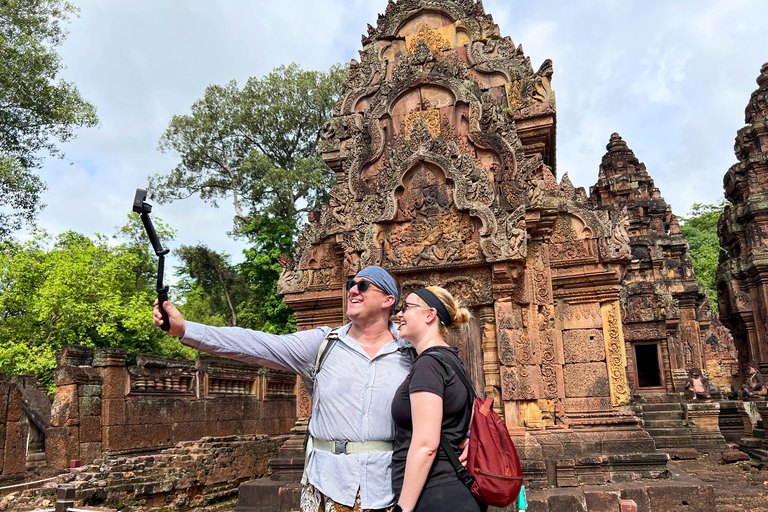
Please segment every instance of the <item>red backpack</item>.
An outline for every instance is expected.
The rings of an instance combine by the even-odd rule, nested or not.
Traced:
[[[476,396],[473,387],[468,381],[464,373],[449,356],[433,352],[429,354],[438,357],[449,364],[468,390],[474,409],[471,422],[467,462],[466,469],[461,463],[455,451],[441,433],[441,446],[448,456],[460,479],[480,502],[497,507],[505,507],[515,502],[523,483],[523,475],[519,458],[505,423],[492,408],[493,398],[488,398],[484,401]]]

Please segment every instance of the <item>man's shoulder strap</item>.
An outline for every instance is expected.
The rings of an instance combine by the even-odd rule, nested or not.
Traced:
[[[329,331],[322,341],[318,351],[317,358],[314,366],[311,371],[310,377],[314,380],[316,377],[332,349],[338,341],[338,333],[342,327],[338,327]]]

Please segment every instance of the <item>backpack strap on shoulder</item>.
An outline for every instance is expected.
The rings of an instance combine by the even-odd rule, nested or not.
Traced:
[[[447,363],[453,370],[468,390],[470,397],[470,403],[474,402],[474,399],[478,396],[475,392],[474,387],[469,381],[466,377],[463,371],[456,363],[453,359],[446,355],[442,353],[438,352],[430,352],[426,355],[431,355],[437,357]]]
[[[441,431],[440,442],[441,449],[446,453],[450,462],[457,474],[458,479],[469,489],[471,490],[475,480],[460,461],[458,456],[442,432]],[[434,356],[448,364],[453,370],[465,386],[469,394],[469,399],[467,405],[467,409],[470,413],[471,418],[472,405],[477,395],[472,384],[468,380],[461,369],[451,357],[439,352],[430,352],[426,354]]]
[[[338,341],[338,333],[341,327],[337,327],[328,332],[328,333],[323,340],[319,348],[315,364],[310,372],[310,378],[314,381],[322,366],[333,348]]]
[[[333,348],[338,341],[338,333],[342,327],[338,327],[329,331],[324,338],[319,347],[317,357],[314,365],[310,370],[309,376],[314,383],[316,383],[316,377],[325,361]],[[305,455],[305,463],[301,481],[304,486],[307,482],[307,467],[309,460],[311,454],[314,450],[312,439],[308,427],[303,444]],[[313,399],[313,408],[317,407],[317,401]]]

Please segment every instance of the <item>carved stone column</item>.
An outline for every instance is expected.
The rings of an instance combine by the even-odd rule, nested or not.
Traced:
[[[626,371],[627,363],[621,320],[620,306],[618,301],[601,302],[601,311],[609,381],[611,404],[615,407],[629,404],[630,394]]]
[[[504,419],[504,407],[501,392],[500,364],[499,360],[496,333],[495,313],[493,306],[482,306],[479,310],[480,327],[482,338],[483,364],[483,370],[485,377],[485,396],[494,398],[494,409],[501,418]]]

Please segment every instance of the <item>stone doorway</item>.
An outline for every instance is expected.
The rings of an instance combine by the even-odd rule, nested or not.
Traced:
[[[637,342],[632,344],[632,348],[634,364],[634,379],[635,385],[638,391],[666,393],[662,363],[661,344],[658,342]]]

